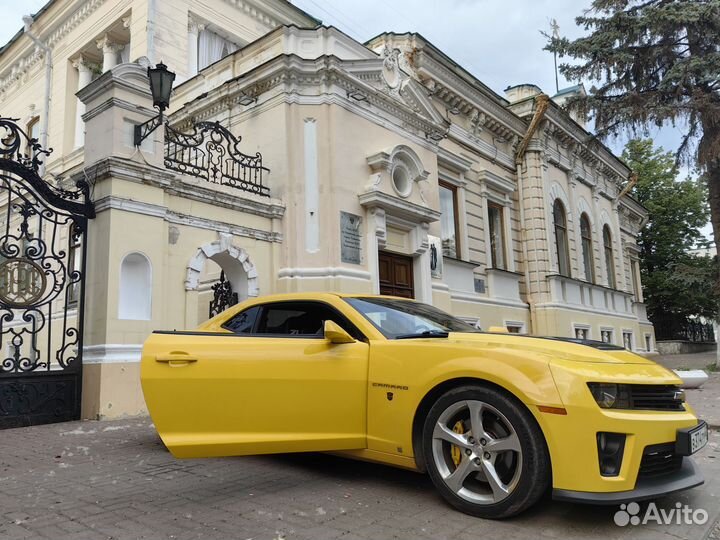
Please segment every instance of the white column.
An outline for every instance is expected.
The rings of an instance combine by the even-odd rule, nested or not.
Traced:
[[[198,72],[198,39],[201,26],[196,20],[190,17],[188,21],[188,47],[187,51],[188,67],[188,78],[195,76]]]
[[[82,117],[86,110],[85,104],[77,98],[76,112],[75,131],[74,145],[76,149],[84,145],[85,126]],[[92,70],[90,66],[82,56],[77,57],[71,64],[78,70],[78,90],[82,89],[92,81]]]
[[[109,37],[106,35],[97,41],[97,47],[103,51],[103,62],[102,71],[105,72],[111,69],[117,65],[119,53],[124,47],[124,45],[112,42]]]

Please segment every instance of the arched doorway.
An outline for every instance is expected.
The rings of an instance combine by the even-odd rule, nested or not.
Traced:
[[[194,296],[192,312],[188,314],[197,325],[236,303],[258,295],[257,271],[245,249],[232,245],[232,235],[222,233],[219,240],[200,246],[187,267],[186,291]]]

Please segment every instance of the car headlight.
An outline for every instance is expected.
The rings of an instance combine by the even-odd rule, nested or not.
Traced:
[[[613,408],[618,409],[627,409],[632,408],[631,391],[630,385],[609,383],[588,383],[588,386],[597,404],[602,408],[609,409]]]

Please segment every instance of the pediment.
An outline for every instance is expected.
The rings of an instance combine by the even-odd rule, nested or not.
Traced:
[[[389,63],[387,59],[381,59],[357,62],[346,66],[347,72],[358,79],[364,84],[368,84],[380,92],[397,100],[424,120],[440,128],[442,126],[447,127],[450,123],[433,104],[429,94],[429,90],[416,79],[413,73],[409,73],[396,63]]]
[[[399,93],[404,102],[419,114],[427,119],[439,124],[448,124],[447,120],[433,104],[428,94],[428,89],[413,79],[408,79],[403,85]]]

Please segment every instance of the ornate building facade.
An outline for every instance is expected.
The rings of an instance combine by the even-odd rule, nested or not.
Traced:
[[[499,96],[418,34],[382,34],[362,44],[281,0],[57,0],[49,2],[0,52],[0,114],[15,119],[44,146],[55,149],[40,168],[44,179],[53,186],[87,182],[95,213],[84,241],[86,285],[82,349],[82,416],[107,417],[145,412],[139,385],[139,359],[143,340],[154,329],[192,328],[228,303],[266,293],[319,290],[402,295],[437,305],[485,329],[501,326],[515,332],[604,340],[645,354],[655,351],[653,329],[646,316],[640,287],[636,238],[648,212],[625,192],[632,171],[560,107],[568,92],[550,99],[533,85],[515,85]],[[161,60],[178,74],[167,122],[136,148],[133,143],[133,127],[155,116],[145,69]],[[17,352],[3,333],[3,358]],[[15,219],[5,200],[8,223]]]

